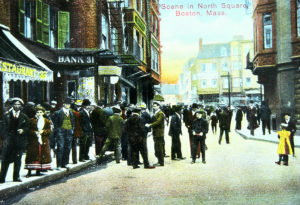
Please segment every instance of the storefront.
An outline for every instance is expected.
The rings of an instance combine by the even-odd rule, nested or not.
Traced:
[[[49,82],[53,81],[53,72],[30,51],[11,34],[9,28],[0,24],[0,84],[1,82],[0,91],[2,93],[0,101],[1,116],[3,116],[4,107],[5,103],[9,98],[14,97],[18,97],[22,98],[25,103],[29,101],[33,101],[36,103],[42,103],[49,100]]]

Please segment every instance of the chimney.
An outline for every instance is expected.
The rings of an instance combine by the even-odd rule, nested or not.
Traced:
[[[201,37],[199,40],[199,52],[201,52],[203,47],[203,39]]]

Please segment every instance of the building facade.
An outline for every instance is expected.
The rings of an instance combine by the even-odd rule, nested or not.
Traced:
[[[96,103],[103,100],[108,104],[112,104],[122,101],[129,103],[145,102],[150,103],[153,98],[154,86],[160,83],[160,59],[159,14],[158,1],[142,0],[116,1],[102,0],[14,0],[7,2],[2,0],[0,8],[4,12],[0,16],[1,22],[10,28],[13,35],[19,40],[54,72],[53,78],[54,82],[50,84],[47,91],[49,98],[44,100],[57,100],[60,105],[65,97],[71,97],[75,99],[82,99],[87,98]]]
[[[300,49],[300,2],[297,0],[289,0],[285,1],[277,0],[254,0],[253,4],[254,38],[254,58],[249,60],[248,67],[252,70],[253,74],[258,76],[258,82],[264,86],[265,99],[268,103],[272,111],[275,123],[273,123],[278,129],[284,113],[290,113],[297,121],[297,125],[299,128],[300,118],[300,88],[299,81],[300,75],[299,71]]]
[[[197,88],[197,94],[201,102],[208,103],[221,103],[228,104],[230,95],[230,103],[238,105],[246,104],[248,99],[252,99],[259,102],[260,91],[259,86],[257,83],[257,77],[252,75],[250,71],[245,69],[246,67],[246,57],[249,51],[251,51],[253,47],[253,42],[250,40],[244,40],[241,36],[236,36],[232,41],[225,43],[204,44],[201,38],[199,42],[199,51],[194,63],[190,68],[191,74],[191,86]]]

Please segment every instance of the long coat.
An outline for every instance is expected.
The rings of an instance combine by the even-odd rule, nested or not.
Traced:
[[[290,139],[289,138],[291,133],[289,131],[283,130],[277,132],[279,136],[279,142],[278,146],[277,153],[280,154],[286,155],[293,154],[290,142]]]
[[[154,115],[153,120],[153,121],[150,125],[150,126],[153,130],[153,137],[164,137],[164,114],[161,110],[159,111]]]
[[[127,120],[125,124],[125,132],[126,132],[128,136],[128,140],[131,145],[140,144],[143,142],[144,136],[144,132],[143,128],[144,126],[142,122],[140,117],[138,115],[134,114],[132,114]]]
[[[44,118],[44,122],[43,133],[41,134],[42,140],[42,144],[40,145],[37,138],[36,131],[38,131],[37,124],[37,119],[32,117],[29,121],[29,126],[28,143],[25,161],[25,167],[26,169],[26,165],[34,163],[44,164],[48,164],[51,163],[51,159],[49,143],[49,137],[51,133],[51,123],[48,119]]]
[[[15,134],[9,133],[9,129],[11,125],[11,116],[12,116],[11,112],[8,112],[8,113],[4,115],[3,121],[3,125],[2,129],[3,133],[3,158],[8,157],[13,158],[9,161],[12,161],[15,156],[5,156],[7,151],[8,154],[9,152],[8,148],[9,149],[13,148],[13,150],[18,153],[13,153],[16,155],[21,154],[26,151],[25,150],[28,142],[27,138],[29,127],[29,120],[27,116],[24,113],[20,112],[19,119],[17,127],[17,129],[23,129],[23,133],[21,134]]]
[[[122,132],[123,122],[123,118],[121,117],[117,114],[112,114],[114,115],[110,116],[106,123],[106,128],[108,135],[109,138],[114,139],[120,139]]]
[[[73,109],[73,113],[75,118],[75,123],[74,134],[74,138],[80,138],[81,136],[82,131],[80,123],[80,112],[74,111]]]
[[[82,131],[82,132],[86,133],[90,133],[93,132],[91,122],[90,117],[83,108],[82,110],[81,108],[80,113],[80,124]]]
[[[101,109],[99,106],[92,111],[91,116],[90,115],[93,130],[96,136],[97,135],[106,135],[106,127],[105,127],[108,116],[104,109]]]
[[[181,124],[181,120],[179,116],[176,113],[173,115],[172,116],[170,124],[169,133],[167,133],[171,136],[180,136],[178,135],[182,134]]]

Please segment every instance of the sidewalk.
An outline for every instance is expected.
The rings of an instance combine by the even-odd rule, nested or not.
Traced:
[[[20,175],[22,182],[13,182],[13,164],[10,164],[6,178],[6,182],[0,185],[0,205],[2,202],[2,200],[18,192],[29,189],[34,189],[39,187],[40,185],[55,181],[78,171],[97,164],[97,161],[95,157],[95,149],[94,144],[90,149],[89,155],[91,160],[83,162],[79,162],[79,160],[77,164],[72,164],[72,156],[70,152],[70,162],[68,170],[63,168],[60,170],[56,170],[56,158],[52,158],[51,166],[53,170],[45,172],[42,172],[43,176],[34,176],[35,171],[32,172],[33,176],[28,178],[26,178],[27,171],[24,167],[25,161],[25,153],[22,157],[22,163],[20,173]],[[108,151],[105,156],[101,159],[101,163],[105,161],[110,160],[112,157],[113,152]],[[77,154],[79,154],[79,148],[77,145]]]
[[[241,135],[244,139],[255,140],[269,142],[278,144],[279,141],[277,132],[272,130],[270,135],[266,129],[266,135],[263,135],[262,128],[260,127],[254,130],[254,136],[251,135],[249,130],[245,127],[248,127],[244,125],[243,129],[241,130],[236,130],[237,133]],[[294,138],[294,143],[295,147],[300,147],[300,137],[299,135],[295,135]]]

